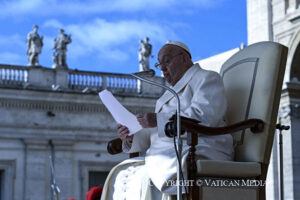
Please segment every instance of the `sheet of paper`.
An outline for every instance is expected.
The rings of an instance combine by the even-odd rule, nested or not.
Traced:
[[[103,103],[107,108],[112,115],[116,122],[123,125],[127,126],[130,132],[129,136],[130,135],[132,135],[138,131],[142,129],[142,128],[138,121],[137,120],[135,115],[130,112],[123,106],[120,103],[112,94],[111,92],[105,89],[99,93],[99,96]]]

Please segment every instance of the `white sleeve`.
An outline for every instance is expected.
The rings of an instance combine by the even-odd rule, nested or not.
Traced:
[[[150,147],[151,141],[150,143],[151,138],[150,137],[152,133],[157,131],[157,127],[153,128],[145,128],[134,134],[132,143],[127,141],[122,143],[122,148],[123,152],[128,153],[140,152],[144,152]]]
[[[168,138],[165,134],[165,129],[164,131],[166,123],[170,121],[168,120],[176,113],[158,113],[156,114],[157,118],[157,122],[158,136],[161,138]]]
[[[207,72],[203,79],[196,82],[197,85],[193,91],[193,95],[192,97],[190,106],[183,110],[181,110],[181,116],[195,119],[200,121],[202,125],[211,126],[216,126],[224,124],[223,119],[225,116],[227,108],[227,103],[225,95],[224,87],[223,82],[221,78],[218,73],[212,72]],[[169,120],[175,113],[173,111],[169,113],[157,113],[157,117],[158,135],[161,138],[166,138],[165,131],[164,132],[165,125]]]
[[[201,124],[208,126],[219,126],[217,125],[222,124],[226,113],[227,107],[227,103],[224,88],[223,82],[221,78],[218,73],[212,72],[208,72],[206,76],[198,83],[191,101],[191,105],[184,110],[181,110],[181,115],[187,117],[195,119],[201,121]]]

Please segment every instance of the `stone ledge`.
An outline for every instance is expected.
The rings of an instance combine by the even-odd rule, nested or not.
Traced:
[[[32,100],[12,99],[0,99],[0,107],[12,109],[11,108],[17,109],[32,110],[32,109],[37,110],[51,111],[68,112],[78,112],[83,113],[81,112],[94,113],[103,113],[107,114],[109,113],[105,106],[102,104],[100,100],[99,99],[99,104],[76,103],[58,102],[54,102],[36,101]],[[133,113],[141,112],[142,111],[146,112],[150,112],[154,110],[154,105],[153,108],[132,106],[127,106],[125,105],[126,108]]]
[[[93,129],[85,128],[81,128],[81,130],[74,128],[55,128],[51,127],[37,128],[16,126],[0,125],[0,138],[7,139],[44,139],[48,140],[53,139],[66,140],[87,141],[102,142],[106,142],[117,137],[116,131],[114,130]]]

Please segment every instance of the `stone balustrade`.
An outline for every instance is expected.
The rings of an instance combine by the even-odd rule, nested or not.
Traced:
[[[18,87],[36,89],[71,92],[92,93],[96,93],[106,88],[116,94],[140,96],[158,97],[163,93],[163,89],[141,82],[137,80],[129,74],[111,73],[84,71],[65,69],[53,69],[41,67],[31,67],[7,65],[0,65],[0,87]],[[151,79],[157,82],[164,83],[164,80],[160,77],[153,77]]]
[[[0,65],[0,85],[5,85],[18,86],[22,86],[23,84],[23,83],[27,82],[28,72],[26,68],[27,67],[18,66],[4,65]]]
[[[68,76],[68,87],[74,89],[79,89],[81,90],[87,88],[91,88],[99,90],[106,89],[122,92],[133,92],[131,93],[137,92],[137,80],[131,76],[127,74],[116,74],[110,73],[90,72],[86,71],[70,70]]]

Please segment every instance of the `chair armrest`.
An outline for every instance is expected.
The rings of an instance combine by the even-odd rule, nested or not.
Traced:
[[[113,154],[111,155],[117,154],[122,152],[122,140],[119,138],[115,138],[117,139],[114,139],[108,142],[107,147],[107,149],[108,153]]]
[[[258,119],[250,119],[239,122],[228,126],[220,127],[210,127],[201,125],[194,119],[192,119],[184,117],[185,118],[181,118],[181,131],[183,132],[185,131],[193,133],[199,133],[207,135],[219,135],[232,133],[243,130],[249,128],[250,128],[253,133],[259,133],[263,131],[264,127],[264,123],[262,120]],[[175,131],[176,134],[176,117],[172,116],[169,120],[171,121],[166,124],[165,129],[166,135],[171,135],[171,133]]]
[[[258,119],[248,119],[228,126],[220,127],[209,127],[197,124],[193,122],[191,122],[187,120],[183,120],[181,125],[186,131],[193,132],[197,131],[199,133],[209,135],[217,135],[228,134],[243,130],[249,128],[254,133],[259,133],[263,131],[264,127],[264,123],[262,120]]]

